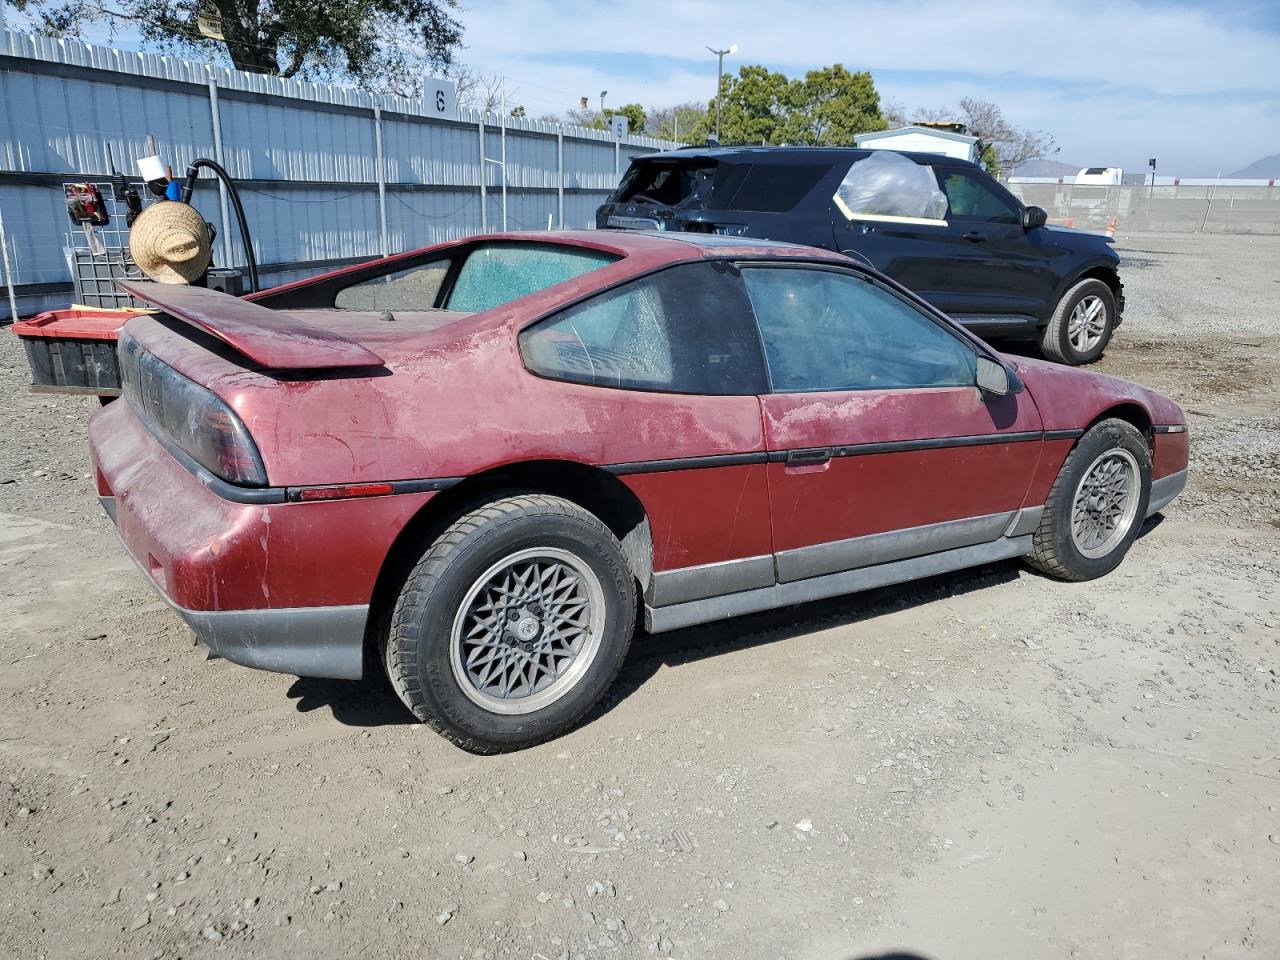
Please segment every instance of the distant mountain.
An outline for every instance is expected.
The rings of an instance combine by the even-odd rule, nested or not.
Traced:
[[[1280,153],[1257,160],[1244,168],[1226,176],[1231,179],[1261,179],[1280,178]]]
[[[1081,168],[1080,166],[1053,160],[1043,159],[1034,159],[1021,164],[1009,171],[1009,176],[1032,177],[1046,177],[1075,176]]]

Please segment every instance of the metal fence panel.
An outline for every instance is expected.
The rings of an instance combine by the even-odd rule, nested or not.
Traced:
[[[630,158],[676,145],[635,136],[618,145],[607,131],[462,111],[457,121],[427,115],[423,101],[371,94],[343,87],[249,74],[195,62],[0,31],[0,207],[4,212],[23,314],[69,302],[70,282],[64,251],[71,229],[62,200],[61,183],[82,178],[102,182],[116,169],[134,179],[150,133],[162,157],[180,175],[196,156],[216,157],[214,121],[216,100],[224,166],[238,180],[258,259],[269,284],[298,278],[341,263],[452,239],[502,227],[503,168],[489,161],[501,161],[505,126],[507,226],[511,229],[545,229],[559,224],[562,186],[565,227],[592,227],[595,209],[612,190]],[[233,261],[242,258],[238,228],[224,221],[214,182],[201,179],[195,202],[228,242]],[[377,166],[375,110],[381,111],[382,171]],[[378,189],[380,171],[385,185],[386,230],[384,239]],[[226,247],[220,240],[214,250],[220,264]]]
[[[334,182],[374,182],[377,178],[374,150],[374,124],[372,112],[360,115],[309,109],[305,102],[294,104],[246,102],[223,95],[219,100],[226,167],[234,178]]]

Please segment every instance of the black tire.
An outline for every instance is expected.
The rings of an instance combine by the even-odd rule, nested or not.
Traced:
[[[484,503],[456,521],[429,545],[403,585],[393,611],[383,650],[388,677],[401,699],[415,715],[462,748],[477,753],[496,753],[529,747],[566,732],[582,719],[613,682],[628,652],[635,621],[635,582],[613,534],[596,517],[569,501],[543,494],[520,494]],[[473,697],[486,697],[476,684],[457,676],[468,668],[453,660],[454,623],[470,590],[497,564],[524,551],[549,550],[583,565],[582,584],[590,581],[604,612],[599,641],[584,670],[551,703],[527,713],[507,714],[487,708]],[[513,626],[505,636],[518,645]],[[572,659],[562,670],[572,673]]]
[[[1049,493],[1042,518],[1033,539],[1033,552],[1026,558],[1031,565],[1052,576],[1068,581],[1082,581],[1104,576],[1120,564],[1137,535],[1146,516],[1151,486],[1151,451],[1145,437],[1130,423],[1117,419],[1108,419],[1098,423],[1083,436],[1066,459]],[[1073,536],[1072,524],[1077,493],[1085,476],[1101,458],[1117,451],[1127,452],[1136,468],[1136,495],[1131,517],[1126,509],[1123,533],[1111,544],[1098,544],[1097,548],[1107,547],[1101,556],[1089,556]],[[1124,460],[1122,452],[1115,459]]]
[[[1114,291],[1109,285],[1099,279],[1084,279],[1067,290],[1057,305],[1050,321],[1042,333],[1041,350],[1046,358],[1063,364],[1075,366],[1091,363],[1100,357],[1111,340],[1116,326],[1117,314]],[[1088,297],[1097,297],[1101,302],[1105,318],[1101,336],[1093,346],[1082,349],[1072,342],[1070,323],[1072,315],[1078,305]]]

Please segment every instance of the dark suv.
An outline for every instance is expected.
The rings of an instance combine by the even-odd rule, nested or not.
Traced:
[[[916,292],[981,336],[1038,340],[1047,357],[1076,366],[1099,358],[1119,323],[1125,298],[1110,237],[1047,226],[1045,210],[1024,205],[976,164],[937,155],[838,148],[755,147],[681,150],[634,159],[616,191],[597,211],[597,227],[711,233],[782,240],[829,248],[866,262]]]

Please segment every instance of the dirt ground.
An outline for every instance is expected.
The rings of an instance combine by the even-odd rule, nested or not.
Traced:
[[[1166,391],[1189,411],[1193,457],[1190,489],[1147,528],[1120,570],[1096,583],[1062,585],[1011,562],[913,585],[637,641],[615,697],[575,733],[531,751],[488,759],[464,754],[414,722],[384,685],[302,680],[206,660],[120,548],[92,493],[84,437],[91,401],[33,396],[16,338],[0,332],[0,958],[263,956],[501,958],[855,958],[899,953],[932,959],[1280,957],[1280,237],[1146,236],[1120,237],[1129,307],[1117,340],[1098,367]]]

